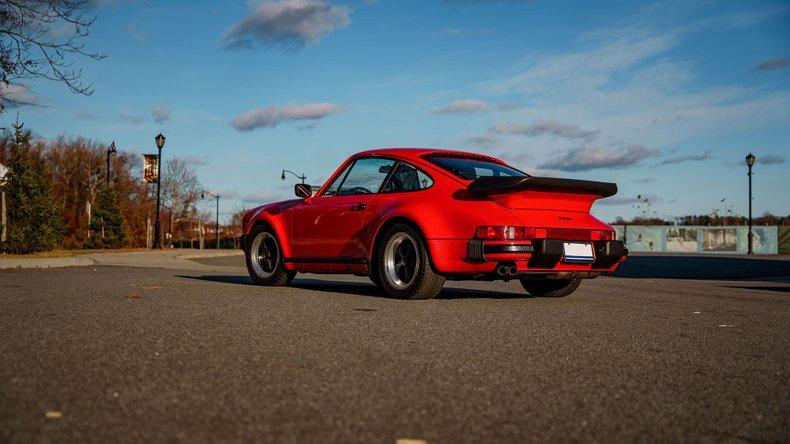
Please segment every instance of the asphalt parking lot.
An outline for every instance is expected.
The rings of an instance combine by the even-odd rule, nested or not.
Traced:
[[[199,263],[220,267],[218,271],[100,266],[62,269],[0,271],[0,442],[122,441],[394,442],[404,437],[432,442],[624,441],[790,441],[790,260],[783,258],[638,256],[629,259],[617,276],[585,281],[577,293],[562,299],[526,298],[518,283],[449,283],[439,298],[425,302],[383,298],[365,278],[302,275],[287,289],[252,286],[240,257],[200,259]]]

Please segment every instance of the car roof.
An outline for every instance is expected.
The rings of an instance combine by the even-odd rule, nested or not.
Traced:
[[[504,164],[502,160],[487,155],[476,153],[453,150],[434,148],[383,148],[364,151],[357,153],[352,157],[379,156],[390,156],[414,160],[421,160],[425,157],[433,155],[452,157],[462,157],[484,159]]]

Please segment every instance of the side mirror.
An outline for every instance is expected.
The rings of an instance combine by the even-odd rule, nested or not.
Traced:
[[[312,195],[312,190],[311,186],[307,184],[303,184],[299,183],[294,185],[294,192],[297,197],[304,198],[310,198]]]

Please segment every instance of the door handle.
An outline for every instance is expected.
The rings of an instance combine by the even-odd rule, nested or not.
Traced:
[[[351,211],[361,211],[366,209],[366,205],[362,203],[360,203],[351,207]]]

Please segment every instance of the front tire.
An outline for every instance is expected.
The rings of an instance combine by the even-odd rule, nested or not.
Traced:
[[[520,279],[522,286],[531,296],[550,297],[564,297],[569,295],[575,291],[580,285],[582,279]]]
[[[376,273],[378,274],[377,279],[381,286],[388,295],[399,298],[412,299],[431,299],[440,293],[446,278],[435,273],[431,266],[427,248],[418,232],[410,226],[403,224],[396,224],[388,230],[382,239],[378,252]]]
[[[275,233],[270,228],[263,226],[256,226],[250,234],[250,241],[245,252],[247,269],[254,282],[259,285],[272,286],[285,286],[294,278],[295,274],[284,269],[282,250]]]

